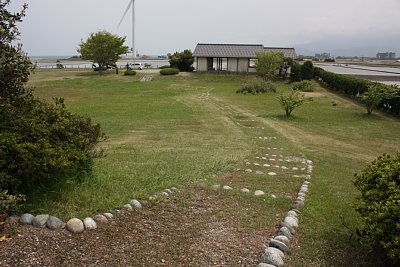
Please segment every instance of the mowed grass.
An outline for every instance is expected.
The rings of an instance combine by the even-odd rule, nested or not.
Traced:
[[[363,166],[383,153],[394,153],[400,149],[400,124],[397,119],[376,115],[368,116],[361,106],[319,87],[315,92],[306,94],[314,100],[294,110],[292,117],[286,118],[276,99],[276,94],[256,95],[243,95],[234,93],[242,82],[255,78],[251,76],[196,74],[185,74],[173,77],[164,77],[154,74],[154,81],[147,83],[139,82],[141,76],[131,77],[117,76],[111,73],[103,77],[99,77],[88,71],[38,71],[31,79],[31,85],[36,87],[36,95],[49,100],[53,97],[64,97],[68,108],[74,112],[90,116],[95,122],[99,122],[109,139],[100,145],[106,150],[106,156],[95,160],[94,173],[82,183],[70,182],[36,199],[31,208],[68,218],[72,216],[85,217],[94,213],[120,207],[131,198],[147,199],[149,195],[171,186],[184,187],[195,181],[209,185],[216,183],[232,185],[235,191],[218,193],[228,203],[241,203],[254,209],[234,215],[242,217],[244,229],[273,227],[290,207],[301,180],[279,173],[277,177],[270,178],[242,172],[247,168],[246,162],[256,162],[255,158],[272,152],[267,148],[274,147],[283,149],[276,153],[286,156],[300,156],[313,160],[315,166],[310,193],[302,212],[297,245],[290,266],[379,266],[379,259],[365,247],[350,239],[352,229],[360,226],[360,219],[351,205],[358,193],[352,184],[353,173],[361,170]],[[246,187],[252,190],[261,189],[267,193],[267,197],[257,199],[241,195],[237,188]],[[259,141],[258,136],[274,136],[278,138],[270,142]],[[289,89],[288,84],[278,83],[278,94]],[[276,202],[269,197],[270,193],[277,196]]]

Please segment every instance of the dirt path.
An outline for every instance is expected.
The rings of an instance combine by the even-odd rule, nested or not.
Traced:
[[[200,185],[193,185],[185,191],[177,193],[174,198],[154,206],[147,206],[140,211],[125,214],[109,224],[102,225],[96,230],[74,235],[64,230],[54,231],[29,227],[18,227],[16,236],[10,241],[0,243],[0,266],[6,266],[255,266],[259,262],[266,236],[273,233],[274,229],[270,229],[270,233],[266,230],[259,232],[246,232],[240,231],[240,223],[233,217],[228,216],[234,207],[225,203],[219,198],[217,193]]]

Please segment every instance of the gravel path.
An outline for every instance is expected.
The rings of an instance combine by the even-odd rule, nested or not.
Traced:
[[[124,214],[112,222],[106,225],[100,225],[98,229],[74,235],[65,230],[52,230],[29,227],[17,227],[17,234],[12,240],[0,243],[0,266],[149,266],[256,266],[263,251],[263,245],[267,236],[272,235],[275,229],[252,232],[239,231],[240,228],[236,219],[229,216],[229,207],[225,206],[214,192],[202,186],[196,186],[184,192],[177,193],[174,198],[154,206],[146,206],[142,210]]]

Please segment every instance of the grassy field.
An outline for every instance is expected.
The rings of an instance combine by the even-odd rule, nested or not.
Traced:
[[[266,177],[242,171],[263,155],[301,156],[313,160],[315,166],[310,194],[302,214],[298,237],[298,248],[290,261],[292,266],[380,266],[375,255],[352,239],[348,227],[354,229],[360,225],[360,219],[353,210],[352,203],[357,193],[351,182],[354,173],[383,153],[394,153],[400,149],[400,124],[398,120],[380,115],[368,116],[362,107],[348,100],[335,95],[320,87],[313,93],[307,93],[314,101],[295,110],[292,118],[286,118],[276,99],[276,95],[241,95],[234,93],[240,83],[255,77],[249,76],[195,74],[183,74],[173,77],[163,77],[153,73],[154,81],[147,83],[140,82],[141,75],[134,77],[127,77],[110,74],[100,77],[88,71],[58,70],[38,71],[31,78],[30,85],[35,87],[35,95],[49,100],[53,97],[64,97],[68,108],[74,112],[90,116],[96,122],[101,123],[103,131],[109,136],[108,140],[100,145],[106,150],[106,156],[95,160],[94,174],[82,183],[71,181],[31,200],[29,208],[35,212],[49,212],[65,219],[74,216],[84,217],[99,211],[106,211],[121,206],[134,196],[145,201],[149,195],[171,186],[188,188],[194,183],[206,186],[216,183],[231,185],[235,189],[246,187],[252,190],[261,189],[267,193],[265,198],[247,197],[235,190],[231,193],[223,192],[220,196],[230,208],[241,206],[234,214],[242,220],[240,225],[245,232],[274,227],[288,209],[301,182],[290,173],[281,171],[274,177]],[[289,89],[287,84],[280,83],[278,87],[278,93]],[[277,137],[266,142],[258,137]],[[278,199],[269,198],[274,193]]]

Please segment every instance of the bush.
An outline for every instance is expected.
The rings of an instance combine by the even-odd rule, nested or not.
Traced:
[[[99,67],[94,67],[93,70],[97,72],[101,70],[100,69]],[[106,71],[108,69],[106,67],[102,67],[102,71]]]
[[[169,65],[165,65],[158,68],[160,69],[164,69],[171,68],[171,66]]]
[[[125,76],[133,76],[137,74],[137,72],[133,70],[126,70],[124,73]]]
[[[9,195],[7,191],[7,190],[2,191],[0,188],[0,215],[12,215],[16,213],[19,207],[20,203],[25,201],[25,196],[21,195]]]
[[[175,68],[167,68],[160,70],[160,74],[163,75],[175,75],[179,74],[179,70]]]
[[[302,81],[302,74],[301,72],[302,66],[296,62],[293,62],[292,67],[291,65],[291,69],[290,78],[291,82],[295,82]]]
[[[305,61],[301,67],[301,75],[303,80],[312,80],[314,77],[314,67],[312,61]]]
[[[305,81],[297,82],[292,84],[292,89],[294,90],[306,92],[313,92],[315,88],[315,84],[313,82],[306,80]]]
[[[92,159],[95,155],[94,148],[102,136],[99,124],[93,125],[90,119],[70,113],[66,110],[62,99],[56,99],[55,105],[46,103],[32,97],[27,97],[18,100],[12,105],[0,103],[0,156],[0,188],[7,189],[13,194],[29,192],[32,188],[40,186],[48,186],[55,182],[71,177],[80,178],[86,173],[91,171]]]
[[[253,94],[260,93],[275,93],[276,91],[276,86],[274,83],[270,82],[260,81],[262,82],[254,82],[245,84],[240,87],[236,92],[237,93],[241,93],[245,94],[249,93]]]
[[[365,224],[364,228],[361,230],[361,234],[369,240],[375,245],[383,248],[389,258],[396,264],[400,263],[400,194],[400,152],[396,156],[384,155],[380,157],[367,166],[360,174],[356,174],[354,184],[361,194],[357,199],[355,203],[355,208],[361,215]]]

